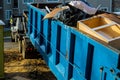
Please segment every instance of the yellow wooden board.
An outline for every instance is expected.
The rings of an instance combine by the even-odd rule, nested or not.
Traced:
[[[109,44],[114,47],[118,49],[120,49],[120,45],[116,42],[120,42],[119,39],[120,41],[120,25],[115,22],[110,20],[107,18],[101,17],[104,19],[100,19],[100,18],[100,16],[96,16],[98,17],[94,17],[84,20],[78,21],[77,24],[77,28],[81,31],[85,33],[87,33],[85,34],[92,36],[90,35],[94,36],[99,42],[99,40],[103,42],[104,43]],[[98,18],[99,18],[99,19],[95,19]],[[102,20],[104,21],[101,21]]]
[[[110,19],[111,20],[119,24],[120,24],[120,16],[119,16],[112,14],[105,13],[100,15]]]

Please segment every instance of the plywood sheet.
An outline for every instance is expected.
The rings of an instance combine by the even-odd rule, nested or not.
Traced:
[[[91,28],[95,28],[99,26],[102,26],[113,22],[107,18],[100,16],[96,16],[83,20],[80,21]]]
[[[108,40],[94,31],[95,30],[90,29],[89,27],[85,25],[81,22],[79,21],[77,24],[78,29],[88,34],[89,36],[89,34],[99,39],[100,39],[105,42],[108,43]]]
[[[117,15],[105,13],[100,15],[103,16],[110,19],[110,20],[114,21],[119,24],[120,24],[120,19]]]
[[[65,6],[61,8],[56,8],[54,9],[49,13],[45,15],[43,19],[46,19],[55,17],[59,12],[69,8],[68,6]]]
[[[106,24],[102,26],[96,26],[96,28],[94,28],[88,27],[90,26],[85,24],[81,21],[78,21],[77,26],[78,29],[86,34],[92,36],[93,38],[94,36],[96,40],[101,41],[103,41],[101,42],[112,46],[118,49],[120,49],[120,45],[118,44],[120,41],[120,25],[113,21],[110,23]]]

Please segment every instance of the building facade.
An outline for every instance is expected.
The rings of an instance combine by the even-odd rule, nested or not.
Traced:
[[[0,1],[0,20],[3,20],[3,1],[4,0]]]
[[[25,11],[27,11],[27,7],[26,4],[29,3],[59,3],[72,1],[74,0],[1,0],[0,3],[0,19],[2,19],[5,23],[7,27],[9,27],[8,24],[9,24],[9,20],[11,16],[11,14],[17,14],[15,15],[21,14]],[[120,0],[83,0],[86,1],[92,6],[96,8],[100,5],[100,7],[98,9],[110,12],[115,11],[113,12],[119,11],[120,13],[120,7],[119,3],[120,5]]]
[[[112,7],[113,7],[112,11],[113,9],[113,12],[120,12],[120,0],[113,0]]]
[[[112,1],[114,0],[85,0],[92,5],[94,7],[99,9],[100,10],[109,11],[107,12],[112,12]]]
[[[96,6],[101,5],[99,9],[102,10],[110,12],[120,12],[120,0],[85,0],[89,3],[93,5],[91,6],[98,7]]]

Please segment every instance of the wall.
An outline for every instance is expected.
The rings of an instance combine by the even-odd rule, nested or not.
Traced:
[[[93,6],[93,7],[97,8],[99,4],[100,5],[102,6],[98,9],[102,9],[107,8],[109,9],[106,11],[111,12],[111,0],[85,0]]]
[[[120,12],[120,0],[113,0],[113,11],[116,12]]]

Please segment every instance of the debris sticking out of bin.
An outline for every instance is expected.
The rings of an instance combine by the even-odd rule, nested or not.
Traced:
[[[104,42],[103,43],[109,44],[114,47],[118,49],[120,48],[120,45],[118,44],[120,41],[120,25],[113,21],[112,21],[109,19],[102,16],[94,16],[94,17],[79,21],[78,20],[77,26],[79,30],[86,33],[86,34],[91,36],[91,35],[100,40]]]
[[[55,18],[56,15],[60,12],[66,9],[70,9],[69,8],[68,6],[64,6],[60,8],[56,8],[52,10],[52,11],[45,15],[43,19],[54,18]]]
[[[48,5],[45,5],[46,6],[39,9],[41,9],[44,10],[45,13],[47,14],[44,16],[43,21],[44,19],[56,19],[56,20],[59,20],[65,24],[73,27],[76,27],[77,26],[77,22],[78,20],[86,19],[86,18],[93,16],[93,13],[92,13],[92,15],[91,14],[90,15],[88,10],[90,10],[91,11],[91,9],[93,10],[93,8],[90,7],[87,4],[85,5],[85,3],[83,2],[82,3],[84,3],[84,5],[85,5],[84,7],[84,11],[76,7],[76,6],[74,6],[68,3],[65,4],[65,5],[60,4],[56,6],[56,5],[54,7],[53,6],[52,7]],[[94,11],[94,14],[96,13],[97,10],[94,7],[95,11]],[[84,6],[81,3],[80,5]],[[73,2],[71,1],[70,3]],[[87,6],[86,8],[85,6]],[[90,8],[88,9],[88,7]],[[79,2],[78,2],[79,3]],[[47,7],[46,7],[47,6]],[[87,11],[87,12],[86,11]],[[92,12],[93,12],[93,11]],[[47,13],[48,12],[48,13]]]

